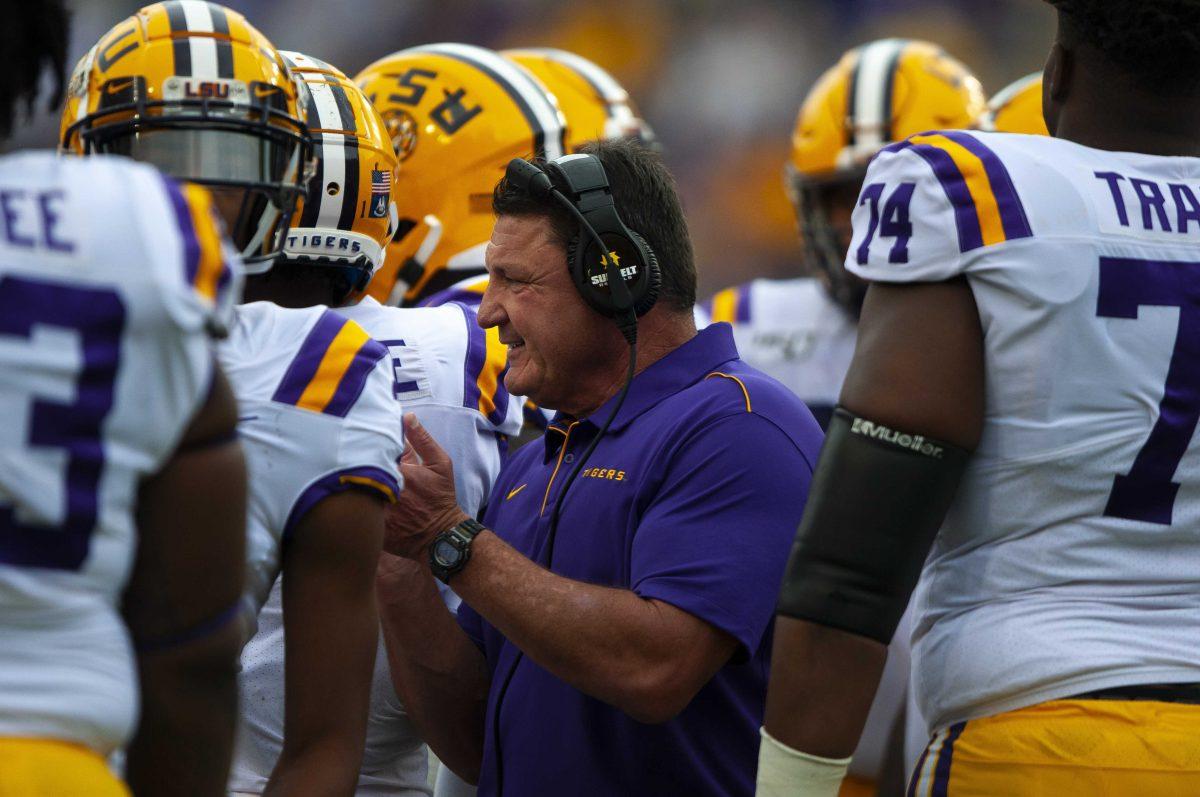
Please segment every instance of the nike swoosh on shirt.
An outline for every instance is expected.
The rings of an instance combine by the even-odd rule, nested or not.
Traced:
[[[506,497],[506,501],[511,499],[525,488],[528,484],[523,484],[509,492]]]

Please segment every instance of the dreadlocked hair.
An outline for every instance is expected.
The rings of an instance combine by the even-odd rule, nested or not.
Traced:
[[[1192,96],[1200,93],[1200,0],[1045,0],[1058,10],[1065,44],[1086,43],[1096,48],[1102,55],[1139,82],[1145,90],[1164,96]]]
[[[43,70],[48,67],[56,82],[54,93],[48,105],[53,111],[62,100],[65,80],[65,61],[69,35],[69,14],[63,0],[37,0],[6,4],[6,11],[11,15],[5,25],[0,25],[0,53],[4,54],[4,69],[0,71],[0,138],[8,137],[13,126],[19,105],[24,105],[26,112],[32,112]]]

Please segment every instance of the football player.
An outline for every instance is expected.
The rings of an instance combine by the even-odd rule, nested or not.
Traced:
[[[255,616],[281,571],[287,642],[286,726],[269,785],[282,793],[345,793],[353,789],[362,755],[371,675],[378,632],[374,596],[374,574],[382,538],[384,506],[399,493],[397,459],[402,452],[401,409],[393,394],[392,366],[386,347],[370,338],[358,324],[323,308],[285,309],[262,301],[239,307],[230,335],[217,351],[239,401],[238,434],[247,453],[250,496],[246,566],[248,615]],[[294,80],[273,45],[240,15],[213,3],[179,0],[148,6],[107,34],[80,65],[80,80],[93,88],[67,114],[81,117],[69,126],[65,141],[85,152],[122,152],[151,162],[178,178],[213,186],[243,249],[255,261],[249,273],[268,272],[278,258],[295,200],[303,194],[311,141],[302,117],[308,89]],[[113,97],[127,97],[127,103],[111,105]]]
[[[127,784],[140,793],[160,790],[163,783],[185,783],[196,793],[218,794],[228,771],[236,696],[234,673],[241,632],[236,621],[243,576],[245,467],[235,434],[236,406],[228,384],[214,361],[211,337],[225,325],[240,287],[240,266],[211,211],[211,199],[202,189],[179,186],[148,167],[117,159],[69,160],[31,151],[0,157],[0,413],[0,678],[0,792],[36,796],[129,794],[105,763],[106,756],[125,747]],[[0,79],[0,138],[8,137],[18,103],[32,107],[44,67],[56,77],[60,98],[68,30],[65,4],[49,0],[10,7],[0,34],[7,67]]]
[[[978,123],[978,128],[990,132],[1003,132],[1036,135],[1049,135],[1043,115],[1042,104],[1042,94],[1043,88],[1042,73],[1037,72],[1019,79],[995,94],[988,102],[987,110]]]
[[[472,310],[457,304],[433,308],[387,308],[363,293],[390,242],[390,222],[398,160],[384,122],[363,93],[339,69],[302,53],[282,52],[293,74],[308,88],[307,123],[316,140],[317,174],[286,239],[282,258],[267,274],[251,277],[247,295],[298,307],[326,304],[359,323],[389,350],[394,396],[453,454],[456,482],[474,514],[486,500],[499,467],[504,435],[515,434],[521,426],[520,404],[511,400],[503,386],[504,346],[489,343]],[[283,586],[277,581],[259,617],[259,629],[242,654],[242,714],[231,784],[235,793],[262,793],[285,736],[285,652],[292,651],[291,625],[284,626]],[[385,646],[381,638],[377,651],[363,761],[358,777],[359,793],[420,794],[427,788],[427,750],[405,712],[390,677]],[[451,593],[444,596],[453,607],[458,603]]]
[[[871,282],[861,317],[859,344],[823,451],[782,593],[759,773],[759,795],[832,795],[857,738],[891,634],[917,580],[913,673],[916,695],[933,737],[913,777],[910,793],[936,795],[1195,794],[1200,778],[1196,741],[1200,720],[1200,461],[1194,439],[1200,405],[1196,380],[1200,271],[1200,7],[1180,0],[1055,0],[1059,29],[1044,70],[1044,115],[1051,137],[953,131],[917,135],[886,149],[870,165],[855,213],[846,267]]]
[[[457,282],[484,273],[483,253],[495,220],[490,208],[491,192],[511,158],[536,155],[554,159],[564,153],[564,121],[554,98],[524,69],[491,50],[464,44],[440,43],[405,49],[375,61],[354,78],[384,119],[401,162],[398,197],[399,222],[385,262],[372,281],[369,292],[374,299],[389,304],[414,305]]]
[[[850,50],[817,81],[801,105],[792,135],[792,153],[784,171],[804,243],[801,276],[790,279],[759,279],[719,292],[697,312],[708,322],[730,322],[742,357],[786,385],[807,403],[822,426],[827,425],[855,348],[858,310],[866,284],[843,269],[838,252],[844,252],[849,242],[849,221],[867,163],[879,150],[914,133],[945,125],[968,126],[984,111],[985,102],[981,84],[967,68],[936,45],[916,40],[882,39]],[[908,625],[904,624],[891,648],[887,667],[843,795],[870,794],[883,781],[903,783],[904,757],[895,727],[906,698],[908,673]]]

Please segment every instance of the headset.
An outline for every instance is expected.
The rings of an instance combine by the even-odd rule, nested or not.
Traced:
[[[505,179],[537,199],[554,199],[578,220],[580,231],[567,242],[567,260],[572,280],[583,299],[596,312],[615,321],[630,348],[625,382],[609,415],[577,461],[555,501],[546,540],[536,560],[551,571],[561,506],[570,488],[623,405],[635,373],[637,346],[637,319],[650,310],[657,301],[661,285],[661,272],[654,252],[643,237],[626,226],[617,212],[605,171],[599,159],[589,154],[571,154],[546,162],[545,169],[519,157],[508,162]],[[500,706],[523,655],[519,648],[496,696],[493,718],[493,735],[497,766],[497,793],[503,795],[503,762],[500,745]],[[566,193],[555,186],[552,175],[567,187]]]
[[[614,320],[631,346],[636,344],[636,321],[653,307],[660,291],[661,273],[655,254],[642,236],[628,228],[617,213],[606,174],[599,159],[589,154],[571,154],[546,162],[545,169],[520,157],[509,162],[505,178],[537,199],[554,199],[579,221],[580,231],[567,244],[568,265],[572,281],[587,304],[598,313]],[[566,186],[566,193],[555,186],[553,176]]]

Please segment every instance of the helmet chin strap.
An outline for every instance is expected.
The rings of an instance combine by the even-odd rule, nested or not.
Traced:
[[[443,226],[438,217],[431,213],[423,217],[423,223],[428,227],[428,231],[416,251],[400,268],[398,274],[408,271],[423,274],[427,262],[438,245],[443,234]],[[398,276],[385,304],[392,306],[399,306],[402,302],[411,285],[409,281]]]

